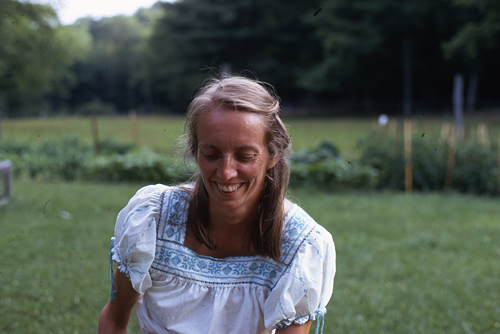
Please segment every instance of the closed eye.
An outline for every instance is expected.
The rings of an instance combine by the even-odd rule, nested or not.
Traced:
[[[217,154],[203,154],[202,152],[202,156],[206,159],[209,160],[213,160],[217,159],[219,155]]]
[[[256,155],[242,155],[238,156],[238,158],[240,161],[246,162],[249,162],[255,159]]]

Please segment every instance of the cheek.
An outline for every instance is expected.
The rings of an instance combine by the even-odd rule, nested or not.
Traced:
[[[198,166],[202,174],[211,174],[216,168],[215,164],[210,162],[203,159],[198,159]]]
[[[261,178],[265,175],[266,169],[264,165],[260,163],[258,163],[258,164],[246,166],[240,169],[241,173],[245,175],[250,178],[256,179],[260,179]]]

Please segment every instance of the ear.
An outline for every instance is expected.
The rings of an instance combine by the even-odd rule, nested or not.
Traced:
[[[267,170],[269,170],[275,167],[279,160],[279,156],[275,156],[271,158],[270,158],[267,164]]]

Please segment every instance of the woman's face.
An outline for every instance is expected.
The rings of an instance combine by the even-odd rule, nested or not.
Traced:
[[[208,191],[210,206],[214,205],[220,209],[233,211],[237,210],[242,214],[248,213],[255,209],[262,191],[266,170],[275,166],[270,160],[265,138],[265,121],[264,117],[255,113],[227,110],[218,108],[207,113],[200,118],[197,127],[198,149],[196,159],[199,166],[203,181]]]

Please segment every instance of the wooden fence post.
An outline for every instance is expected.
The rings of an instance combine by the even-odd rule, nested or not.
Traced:
[[[405,163],[405,189],[407,193],[411,193],[413,189],[412,174],[412,121],[408,119],[404,121],[404,139],[405,143],[404,147]]]
[[[486,145],[489,144],[489,135],[487,125],[484,123],[478,123],[477,133],[477,137],[478,143],[482,145]]]
[[[447,139],[449,138],[449,134],[451,125],[448,123],[446,122],[442,124],[440,135],[439,143],[441,144],[446,143]]]
[[[455,164],[456,152],[456,133],[453,128],[455,127],[451,126],[452,131],[449,137],[449,148],[448,155],[447,168],[445,178],[445,184],[444,186],[445,190],[449,190],[451,188],[453,177],[453,172]]]

